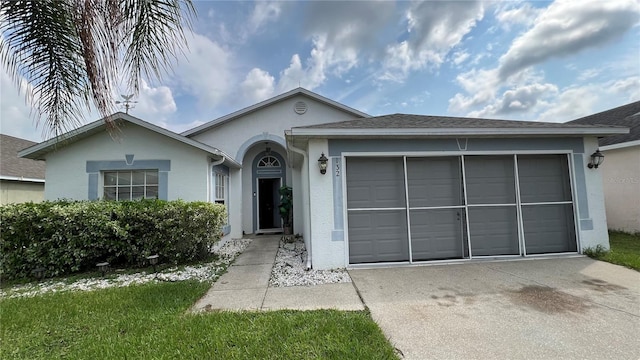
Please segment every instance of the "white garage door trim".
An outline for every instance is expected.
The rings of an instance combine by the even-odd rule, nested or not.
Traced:
[[[344,176],[342,177],[343,199],[343,214],[345,230],[345,244],[344,251],[345,263],[349,267],[395,266],[430,263],[437,263],[462,262],[474,259],[482,259],[532,257],[547,257],[551,255],[562,255],[575,254],[580,251],[580,233],[578,215],[578,200],[576,194],[573,150],[544,150],[540,151],[532,150],[530,151],[479,151],[445,152],[346,152],[341,154]],[[349,257],[349,239],[347,178],[348,170],[347,161],[348,157],[389,157],[402,158],[404,166],[406,216],[407,220],[409,255],[409,261],[396,262],[351,264]],[[462,172],[464,191],[464,206],[446,206],[442,208],[464,208],[465,212],[467,244],[469,256],[457,259],[414,261],[412,249],[409,196],[407,180],[407,158],[420,157],[450,157],[453,156],[461,157],[462,165]],[[501,204],[491,204],[477,205],[468,203],[467,181],[466,174],[465,157],[473,155],[492,155],[513,156],[514,175],[516,192],[515,203]],[[517,232],[519,252],[515,255],[501,255],[473,256],[471,238],[474,234],[469,232],[469,209],[481,206],[513,206],[517,214]],[[528,254],[526,249],[525,226],[523,219],[523,209],[527,207],[542,206],[557,206],[566,205],[571,206],[571,213],[574,229],[575,251],[550,253]],[[521,189],[517,155],[566,155],[566,164],[568,172],[569,192],[571,197],[570,201],[555,201],[523,202],[520,193]]]

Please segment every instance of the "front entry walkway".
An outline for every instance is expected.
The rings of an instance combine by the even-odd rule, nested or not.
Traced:
[[[196,312],[205,311],[278,310],[284,309],[303,310],[328,309],[349,310],[364,310],[364,307],[352,283],[340,283],[311,286],[277,287],[269,287],[269,281],[277,252],[281,236],[257,236],[247,248],[228,269],[213,285],[211,289],[193,306],[192,311]]]

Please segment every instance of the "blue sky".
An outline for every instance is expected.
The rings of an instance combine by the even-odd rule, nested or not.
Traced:
[[[404,113],[563,122],[640,99],[640,3],[636,0],[573,1],[440,1],[418,2],[366,1],[334,2],[237,2],[195,1],[198,14],[188,38],[189,47],[174,67],[174,72],[155,82],[146,81],[131,114],[174,131],[180,132],[300,86],[372,115]],[[35,126],[22,97],[3,70],[1,74],[1,96],[0,132],[41,142],[42,129]],[[86,122],[96,120],[99,116],[94,112],[86,115]]]

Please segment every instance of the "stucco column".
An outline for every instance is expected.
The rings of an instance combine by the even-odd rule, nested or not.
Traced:
[[[317,160],[323,152],[328,158],[328,141],[325,139],[309,139],[309,172],[310,194],[311,224],[313,253],[312,251],[313,268],[318,269],[325,269],[345,267],[344,241],[332,241],[332,232],[334,228],[333,180],[332,163],[330,160],[326,174],[321,174],[318,165]]]
[[[586,137],[584,140],[585,151],[582,164],[576,163],[576,166],[582,166],[585,172],[585,183],[587,195],[589,219],[581,219],[581,251],[589,247],[594,247],[601,245],[608,249],[609,245],[603,187],[602,174],[602,169],[589,169],[587,166],[590,160],[590,155],[598,149],[598,140],[594,137]],[[590,226],[592,223],[592,230]]]

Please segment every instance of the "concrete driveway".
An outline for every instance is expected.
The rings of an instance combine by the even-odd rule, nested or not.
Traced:
[[[640,359],[640,273],[618,266],[581,257],[579,258],[545,259],[396,268],[384,268],[348,271],[374,319],[406,359]]]

